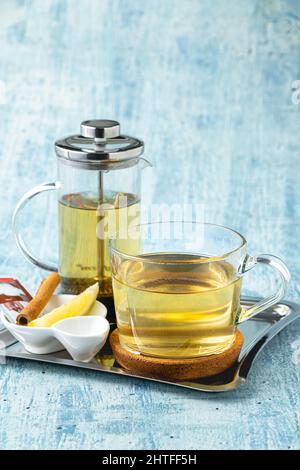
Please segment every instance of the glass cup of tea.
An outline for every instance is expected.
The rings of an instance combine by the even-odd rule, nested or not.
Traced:
[[[205,223],[168,221],[135,225],[125,233],[117,232],[110,241],[111,269],[113,284],[113,290],[120,344],[129,351],[153,357],[170,358],[190,358],[222,353],[233,345],[238,324],[251,318],[278,302],[284,295],[289,285],[290,275],[287,266],[276,256],[265,254],[250,256],[247,252],[247,243],[245,238],[237,232],[226,227]],[[274,268],[279,275],[280,283],[277,291],[248,308],[241,307],[240,299],[243,275],[258,264],[265,264]],[[127,236],[133,237],[135,243],[124,243]]]

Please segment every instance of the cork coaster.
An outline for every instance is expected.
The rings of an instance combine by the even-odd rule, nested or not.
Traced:
[[[213,376],[221,373],[228,369],[237,360],[243,344],[243,335],[238,330],[234,342],[231,348],[220,354],[205,356],[197,358],[185,359],[167,359],[155,358],[132,353],[121,346],[119,341],[118,332],[116,328],[111,334],[109,339],[115,358],[120,365],[131,372],[143,376],[173,381],[184,381]]]

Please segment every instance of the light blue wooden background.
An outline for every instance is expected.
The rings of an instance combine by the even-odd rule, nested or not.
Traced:
[[[96,117],[114,118],[121,121],[124,132],[144,138],[148,156],[155,165],[155,171],[145,179],[144,188],[148,202],[199,202],[205,204],[206,220],[226,224],[243,232],[250,242],[250,250],[277,253],[287,262],[294,276],[288,298],[299,301],[300,253],[299,138],[300,106],[293,104],[291,98],[291,82],[300,78],[300,4],[297,0],[81,0],[0,0],[0,146],[0,275],[15,275],[34,291],[42,274],[22,258],[13,241],[10,225],[12,211],[19,197],[34,184],[54,179],[56,168],[52,142],[57,138],[77,131],[81,120]],[[246,387],[229,394],[208,395],[137,380],[129,380],[53,366],[11,360],[0,368],[0,448],[95,448],[186,448],[300,448],[300,367],[291,362],[291,343],[300,333],[299,321],[279,335],[261,354]],[[27,217],[26,235],[35,250],[46,256],[55,254],[55,202],[44,198]],[[275,283],[268,281],[270,272],[258,270],[247,277],[247,289],[262,294]]]

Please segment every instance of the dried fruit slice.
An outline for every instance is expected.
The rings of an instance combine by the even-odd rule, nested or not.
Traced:
[[[30,327],[50,327],[59,321],[71,317],[76,316],[85,315],[89,312],[96,300],[99,290],[98,283],[95,283],[80,294],[70,301],[56,308],[50,312],[32,321],[27,325]]]

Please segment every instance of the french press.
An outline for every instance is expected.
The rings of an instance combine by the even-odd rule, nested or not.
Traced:
[[[144,144],[140,139],[120,134],[120,125],[117,121],[107,120],[89,120],[81,123],[81,133],[55,141],[55,149],[58,160],[58,181],[40,185],[28,191],[18,203],[13,218],[13,224],[17,245],[28,260],[43,269],[60,272],[62,292],[77,294],[95,282],[99,283],[99,298],[112,298],[112,287],[108,243],[110,237],[114,232],[124,230],[124,243],[134,243],[130,238],[126,239],[126,230],[131,224],[140,222],[141,170],[151,164],[141,156],[144,150]],[[22,238],[18,225],[19,214],[23,206],[33,197],[43,192],[55,190],[58,196],[59,238],[59,265],[56,266],[40,260],[29,250]]]

